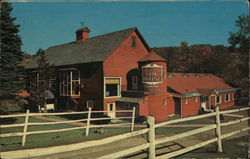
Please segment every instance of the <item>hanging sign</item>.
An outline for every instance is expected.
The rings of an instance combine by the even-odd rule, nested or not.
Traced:
[[[162,81],[162,66],[161,66],[154,64],[148,64],[150,65],[143,66],[142,69],[142,82],[145,83],[150,84],[154,84],[161,83]]]

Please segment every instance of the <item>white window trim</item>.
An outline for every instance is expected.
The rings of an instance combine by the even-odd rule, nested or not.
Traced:
[[[225,97],[224,101],[225,99],[225,102],[227,102],[231,101],[230,94],[225,94],[224,98]],[[228,100],[226,100],[227,98],[228,95]]]
[[[92,110],[94,106],[94,104],[93,100],[87,100],[87,108],[91,107],[89,105],[91,102],[92,104],[92,108],[91,106]]]
[[[237,94],[236,93],[232,93],[232,99],[235,100],[237,99]]]
[[[122,78],[121,77],[107,76],[109,77],[104,77],[104,81],[103,86],[104,84],[104,91],[103,89],[104,95],[104,99],[115,98],[121,97],[121,92]],[[119,88],[118,92],[118,96],[116,96],[106,97],[106,86],[105,82],[106,78],[118,78],[120,80],[120,84],[118,90]]]
[[[196,97],[195,102],[196,103],[198,103],[198,97]]]
[[[80,96],[80,92],[79,90],[79,95],[73,95],[72,93],[72,89],[73,85],[72,86],[73,81],[76,82],[78,82],[80,85],[80,70],[76,69],[72,69],[66,70],[67,69],[61,71],[70,71],[70,80],[71,78],[70,83],[70,88],[71,86],[70,91],[71,93],[69,94],[64,94],[64,91],[62,95],[61,90],[61,83],[63,83],[63,85],[65,85],[64,82],[61,82],[60,76],[59,79],[59,90],[60,96],[64,96],[79,97]],[[77,70],[79,74],[79,76],[78,80],[72,80],[72,72],[73,70]]]
[[[216,98],[216,104],[221,104],[222,103],[222,99],[221,95],[215,96]],[[220,101],[220,102],[217,101],[217,97],[219,97]]]
[[[185,98],[185,104],[188,104],[188,98],[189,97]]]
[[[164,106],[167,106],[167,99],[164,99],[163,102]]]

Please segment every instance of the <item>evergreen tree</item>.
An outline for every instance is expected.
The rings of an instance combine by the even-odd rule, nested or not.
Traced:
[[[22,55],[21,46],[22,44],[20,36],[18,35],[19,29],[19,25],[15,24],[14,22],[16,18],[11,17],[12,8],[10,4],[11,3],[3,2],[0,5],[0,14],[1,18],[0,25],[0,42],[1,46],[0,63],[1,78],[0,87],[1,91],[0,96],[1,99],[12,99],[15,97],[15,93],[19,92],[23,89],[24,85],[24,80],[22,74],[23,73],[20,68],[19,63],[21,63],[22,59]]]

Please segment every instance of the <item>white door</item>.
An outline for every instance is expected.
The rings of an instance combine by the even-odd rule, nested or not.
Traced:
[[[110,118],[115,118],[116,116],[115,109],[116,111],[115,103],[108,103],[108,116],[112,117]]]

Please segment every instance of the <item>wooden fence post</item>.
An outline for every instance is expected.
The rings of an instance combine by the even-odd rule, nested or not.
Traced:
[[[221,132],[220,119],[220,115],[219,108],[217,105],[215,109],[216,109],[216,129],[217,143],[217,150],[218,152],[222,152],[222,148],[221,137]]]
[[[29,110],[30,109],[26,110],[26,113],[24,126],[23,131],[22,142],[22,146],[25,146],[26,138],[27,129],[28,125],[29,115]]]
[[[134,127],[135,117],[135,107],[133,107],[132,117],[131,126],[131,132],[134,131]]]
[[[154,117],[148,116],[147,121],[149,129],[148,136],[149,147],[148,152],[149,150],[148,154],[148,158],[150,159],[154,159],[156,155],[155,154],[155,127],[154,123],[155,125],[154,121],[155,123]]]
[[[91,107],[89,107],[88,114],[87,124],[85,136],[88,136],[89,134],[90,125],[91,115]]]

